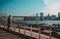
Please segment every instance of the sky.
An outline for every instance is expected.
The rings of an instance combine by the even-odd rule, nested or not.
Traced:
[[[45,14],[43,15],[47,15],[49,12],[50,15],[54,14],[52,15],[58,15],[58,12],[60,12],[60,0],[0,0],[0,15],[8,15],[21,16],[32,16],[36,15],[36,13],[40,14],[42,12]]]

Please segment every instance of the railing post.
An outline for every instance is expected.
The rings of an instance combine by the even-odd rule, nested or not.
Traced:
[[[1,24],[0,27],[1,29]]]
[[[39,39],[41,39],[41,34],[40,36],[41,32],[41,27],[39,25]]]
[[[25,31],[25,24],[24,27],[24,36],[26,34]]]
[[[32,36],[32,25],[31,27],[31,38]]]
[[[5,28],[6,24],[7,23],[4,23],[4,29],[7,29]]]
[[[11,32],[12,30],[12,25],[10,28]]]
[[[3,24],[2,27],[3,29]]]
[[[5,25],[4,28],[5,30]]]
[[[50,34],[49,39],[51,39],[51,27],[49,30],[49,36]]]
[[[1,29],[1,24],[0,27]]]
[[[1,27],[2,29],[2,24]]]
[[[3,24],[2,27],[3,29]]]
[[[1,27],[2,29],[2,24]]]
[[[19,34],[20,32],[20,25],[19,27]]]
[[[16,27],[14,25],[14,31],[16,31]]]
[[[4,31],[5,29],[5,24],[4,26]]]

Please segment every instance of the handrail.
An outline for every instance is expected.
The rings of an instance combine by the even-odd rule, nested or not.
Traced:
[[[51,34],[51,29],[53,28],[57,29],[56,28],[51,26],[52,25],[46,26],[36,25],[39,26],[39,38],[37,39],[41,39],[41,34],[40,36],[41,32],[41,28],[43,27],[44,28],[49,28],[49,39],[51,39],[52,35]],[[32,29],[33,25],[30,25],[31,30],[30,28],[31,32],[31,37],[33,37],[32,34],[33,30]],[[26,32],[25,27],[27,24],[23,26],[24,28],[24,35],[26,35]],[[18,32],[19,30],[19,33],[21,33],[21,29],[20,24],[18,30],[19,28]],[[6,27],[7,26],[3,26],[1,25],[0,27],[5,29]],[[16,26],[14,26],[14,30],[16,33]],[[13,30],[12,28],[11,30]]]

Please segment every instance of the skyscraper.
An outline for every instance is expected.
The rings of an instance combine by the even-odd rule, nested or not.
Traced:
[[[40,20],[43,20],[44,19],[43,12],[41,12],[40,15]]]
[[[47,16],[48,21],[50,18],[51,18],[49,13]]]
[[[60,18],[60,12],[58,12],[58,18]]]
[[[35,24],[38,24],[38,19],[39,21],[38,14],[39,13],[36,13],[36,19]]]
[[[38,13],[36,13],[36,20],[38,20]]]

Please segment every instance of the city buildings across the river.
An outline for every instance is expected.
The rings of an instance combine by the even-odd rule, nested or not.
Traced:
[[[38,17],[38,13],[36,13],[36,16],[12,16],[13,18],[13,20],[60,20],[60,12],[58,12],[58,17],[55,15],[51,15],[49,14],[46,16],[45,17],[43,12],[42,11]],[[0,16],[0,19],[1,17],[0,21],[1,19],[4,20],[6,21],[7,20],[7,16]]]

